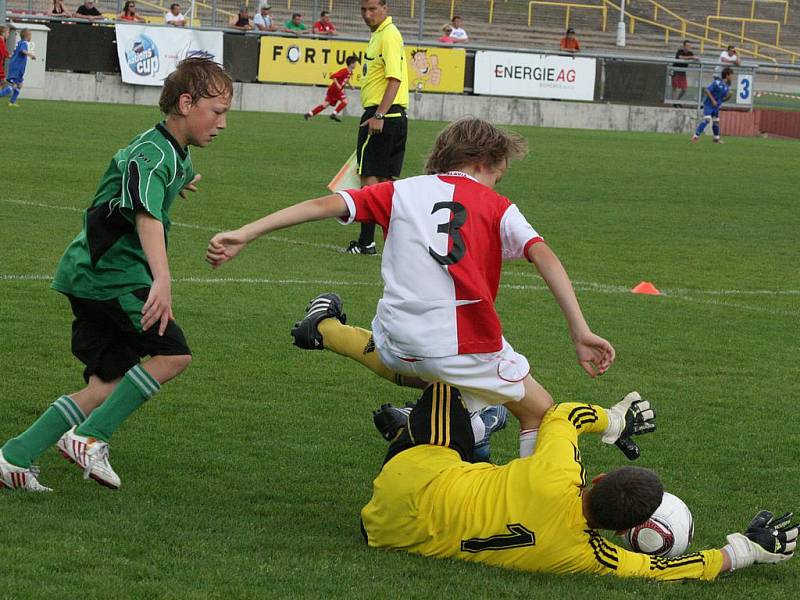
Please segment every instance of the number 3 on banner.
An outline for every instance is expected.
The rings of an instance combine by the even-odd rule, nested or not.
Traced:
[[[739,104],[748,105],[752,104],[752,79],[751,75],[738,75],[736,103]]]

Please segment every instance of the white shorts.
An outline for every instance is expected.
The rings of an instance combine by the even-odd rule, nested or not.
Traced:
[[[516,353],[504,337],[502,350],[493,353],[467,354],[442,357],[400,357],[381,347],[379,342],[381,335],[374,335],[376,348],[383,363],[388,367],[401,375],[414,376],[428,382],[439,381],[459,388],[468,410],[472,413],[488,406],[521,400],[525,393],[523,381],[530,372],[530,367],[526,357]]]

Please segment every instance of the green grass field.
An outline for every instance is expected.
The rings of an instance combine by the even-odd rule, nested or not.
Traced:
[[[358,530],[358,511],[367,501],[386,446],[371,424],[371,410],[386,401],[401,403],[415,396],[332,354],[293,348],[288,331],[312,296],[332,289],[342,294],[351,323],[368,326],[381,291],[378,259],[338,253],[357,231],[329,222],[307,225],[255,243],[237,260],[214,272],[202,260],[209,236],[299,200],[319,195],[353,147],[356,121],[350,117],[340,126],[323,117],[306,124],[298,115],[232,113],[227,131],[208,148],[194,151],[196,170],[204,175],[201,192],[174,206],[170,250],[175,314],[195,352],[192,367],[128,421],[112,441],[112,463],[124,482],[117,493],[82,480],[79,471],[50,450],[41,457],[42,482],[57,489],[52,495],[0,492],[0,598],[583,598],[686,598],[783,597],[800,585],[800,559],[778,566],[758,566],[710,584],[662,584],[581,576],[559,577],[510,572],[365,548]],[[513,166],[498,190],[513,199],[560,256],[571,275],[591,326],[615,344],[618,359],[606,376],[592,381],[578,368],[559,309],[528,263],[508,263],[498,304],[510,342],[530,359],[535,375],[557,399],[610,404],[633,388],[657,404],[659,431],[642,442],[641,465],[657,469],[669,489],[687,501],[696,519],[695,549],[722,545],[725,534],[744,527],[758,509],[800,510],[797,427],[800,273],[798,267],[797,142],[732,137],[719,147],[707,135],[695,146],[684,136],[519,128],[531,141],[531,156]],[[24,429],[56,397],[81,387],[81,367],[69,352],[70,314],[66,300],[49,289],[48,279],[64,247],[80,229],[82,215],[113,152],[160,118],[153,108],[24,101],[17,112],[1,107],[4,138],[0,174],[0,365],[0,442]],[[440,123],[411,122],[405,174],[417,174]],[[581,447],[590,476],[619,465],[625,457],[587,435]],[[494,438],[494,459],[507,462],[517,454],[516,433],[512,425]],[[663,297],[638,296],[627,290],[644,279],[664,290]]]

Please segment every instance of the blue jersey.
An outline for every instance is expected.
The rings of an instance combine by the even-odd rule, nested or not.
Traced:
[[[718,111],[721,106],[728,95],[730,90],[730,85],[721,79],[714,79],[714,81],[706,88],[709,94],[713,97],[717,104],[716,108],[713,106],[709,98],[706,96],[704,100],[704,105],[705,109]]]
[[[9,62],[7,81],[14,83],[22,83],[27,65],[28,56],[22,52],[29,52],[29,43],[21,39],[17,44]]]

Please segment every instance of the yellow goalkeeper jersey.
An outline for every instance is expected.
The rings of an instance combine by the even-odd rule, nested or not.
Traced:
[[[420,445],[401,452],[387,463],[374,481],[373,497],[360,513],[370,546],[401,549],[431,557],[455,558],[509,568],[536,572],[613,574],[625,577],[651,577],[665,580],[696,579],[712,580],[719,574],[724,559],[720,550],[711,550],[665,559],[628,551],[610,542],[588,526],[582,511],[582,493],[587,481],[578,446],[578,435],[587,432],[601,433],[608,425],[606,411],[602,407],[581,403],[563,403],[552,408],[542,421],[535,455],[500,466],[464,462],[454,450],[438,446]]]

